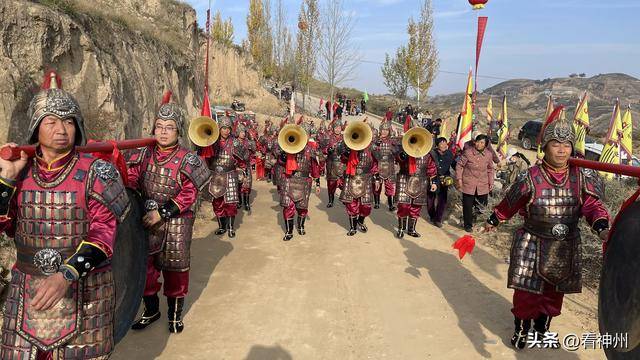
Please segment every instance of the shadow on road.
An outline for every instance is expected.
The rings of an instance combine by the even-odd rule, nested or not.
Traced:
[[[483,328],[500,339],[503,346],[511,348],[510,339],[513,329],[513,318],[510,311],[512,305],[508,300],[488,287],[480,281],[467,269],[463,267],[456,256],[436,250],[425,249],[414,242],[406,239],[400,239],[399,243],[403,246],[408,265],[405,272],[417,278],[423,277],[421,271],[426,271],[430,278],[439,289],[458,319],[458,326],[472,343],[479,355],[486,358],[491,358],[492,354],[486,348],[487,344],[495,343],[484,334]],[[544,350],[528,349],[521,352],[514,352],[517,359],[526,359],[539,358]],[[544,355],[554,359],[579,359],[576,354],[563,351],[557,351],[551,352],[545,351]]]
[[[293,360],[293,358],[289,352],[279,345],[275,344],[277,345],[271,346],[255,345],[250,349],[249,353],[244,360]]]

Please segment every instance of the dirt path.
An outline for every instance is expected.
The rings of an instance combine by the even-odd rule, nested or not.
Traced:
[[[319,359],[537,359],[603,359],[603,353],[595,351],[572,353],[561,350],[529,350],[516,353],[505,344],[512,331],[510,304],[511,291],[505,287],[506,263],[482,245],[461,262],[451,248],[451,243],[461,234],[458,229],[447,225],[439,230],[422,220],[417,226],[422,238],[395,239],[392,232],[396,218],[385,209],[375,210],[369,222],[369,232],[350,238],[345,235],[346,218],[341,204],[326,212],[324,188],[320,199],[312,194],[306,237],[297,236],[289,243],[282,242],[282,222],[273,189],[264,182],[257,182],[253,213],[240,219],[238,234],[234,240],[213,235],[215,227],[209,207],[199,213],[192,248],[191,285],[186,307],[186,329],[182,334],[170,336],[164,319],[142,332],[130,332],[117,348],[114,359],[246,359],[254,360]],[[563,334],[597,331],[596,323],[583,320],[594,315],[595,297],[592,293],[567,297],[565,312],[552,328]]]

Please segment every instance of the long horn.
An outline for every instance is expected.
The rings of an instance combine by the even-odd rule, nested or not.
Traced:
[[[420,127],[415,127],[410,129],[403,135],[402,140],[402,147],[405,152],[410,156],[415,158],[419,158],[424,156],[431,150],[433,143],[433,137],[431,133],[425,129]]]
[[[0,149],[0,157],[5,160],[10,161],[19,159],[23,150],[29,157],[35,157],[36,146],[32,145],[27,145],[23,146],[12,147],[6,146]],[[152,138],[147,138],[143,139],[134,139],[118,141],[115,142],[115,146],[120,150],[133,149],[141,147],[144,147],[156,144],[156,139]],[[114,144],[110,142],[96,142],[83,146],[75,147],[78,152],[90,153],[97,152],[108,153],[113,151]]]
[[[298,153],[303,150],[306,145],[308,141],[308,136],[305,130],[301,126],[294,124],[286,124],[280,131],[278,135],[278,143],[281,149],[285,152],[289,154],[294,154]]]
[[[356,121],[349,124],[344,131],[343,138],[346,146],[350,149],[358,151],[365,149],[369,146],[373,138],[373,134],[371,128],[365,123],[360,121]]]
[[[192,143],[200,147],[206,147],[213,144],[218,140],[219,136],[219,129],[218,125],[211,117],[202,116],[191,120],[188,131],[188,136]]]

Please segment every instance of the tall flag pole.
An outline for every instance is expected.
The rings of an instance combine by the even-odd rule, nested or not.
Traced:
[[[208,76],[209,60],[210,29],[210,7],[211,3],[209,0],[209,9],[207,10],[206,29],[207,38],[206,51],[206,55],[204,73],[204,82],[203,101],[201,110],[200,115],[212,118],[211,108],[209,98],[209,85],[208,87],[209,80]],[[212,146],[206,146],[208,147],[198,149],[198,152],[201,157],[205,159],[209,158],[214,155]]]
[[[584,158],[585,156],[585,152],[586,134],[589,127],[590,123],[589,117],[588,96],[587,92],[585,91],[579,102],[575,112],[573,121],[573,125],[576,135],[576,142],[575,149],[578,156]]]
[[[491,126],[494,120],[493,109],[492,100],[492,99],[491,95],[488,101],[486,109],[487,117],[488,133],[490,137],[492,134],[492,128]]]
[[[499,121],[499,125],[498,136],[499,136],[498,143],[498,151],[504,160],[507,156],[508,148],[509,128],[508,123],[507,100],[506,93],[503,98],[502,107],[502,111],[500,115]]]
[[[599,161],[604,163],[619,164],[620,162],[619,145],[619,133],[621,129],[622,123],[620,111],[619,101],[617,98],[615,103],[612,116],[610,122],[609,130],[605,140],[605,144],[602,152]],[[614,174],[601,172],[600,175],[610,180]]]
[[[473,90],[473,83],[472,69],[469,69],[468,80],[465,96],[461,113],[461,120],[458,125],[457,138],[456,144],[460,149],[464,149],[465,143],[471,140],[472,136],[473,110],[472,104]]]
[[[548,98],[547,105],[544,117],[543,116],[542,122],[545,123],[553,111],[554,109],[554,103],[553,98],[551,92],[548,96]],[[538,137],[537,142],[537,158],[541,161],[544,157],[544,153],[541,148],[541,143],[543,134],[541,132]]]
[[[632,163],[633,148],[632,143],[632,130],[633,126],[632,121],[631,107],[629,104],[622,118],[622,130],[620,134],[620,144],[621,152],[623,152],[627,155],[625,160],[626,164],[631,165]]]

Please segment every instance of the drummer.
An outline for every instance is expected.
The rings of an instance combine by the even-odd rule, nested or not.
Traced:
[[[564,294],[581,292],[581,247],[579,220],[583,216],[591,227],[592,231],[604,240],[608,239],[609,215],[603,203],[604,183],[595,170],[577,168],[569,164],[569,159],[574,149],[575,136],[572,124],[559,116],[563,109],[561,105],[553,111],[542,130],[544,157],[542,164],[534,166],[520,174],[508,190],[505,197],[494,210],[487,221],[486,230],[490,231],[519,212],[524,218],[524,226],[515,232],[510,258],[508,274],[508,287],[514,289],[512,312],[514,316],[515,330],[511,340],[512,345],[519,349],[525,348],[529,330],[533,325],[534,335],[541,337],[548,331],[552,318],[560,315]]]

